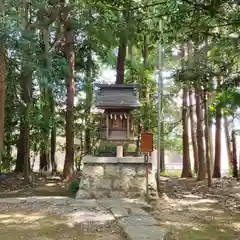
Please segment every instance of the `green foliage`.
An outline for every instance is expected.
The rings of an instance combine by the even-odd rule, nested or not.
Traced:
[[[184,84],[190,87],[200,86],[213,94],[210,100],[210,113],[213,117],[217,106],[221,106],[225,114],[231,115],[239,109],[240,102],[239,89],[239,39],[229,36],[235,33],[239,34],[239,7],[228,1],[223,0],[200,4],[195,1],[181,1],[167,0],[162,2],[154,1],[113,1],[106,0],[102,1],[71,1],[71,18],[74,26],[75,76],[76,96],[80,98],[74,109],[74,118],[75,122],[74,131],[77,138],[81,139],[80,154],[85,155],[85,133],[89,131],[90,146],[91,150],[98,144],[99,136],[97,131],[98,121],[91,113],[91,108],[94,104],[94,82],[98,79],[102,63],[116,69],[116,57],[112,51],[118,47],[120,37],[124,37],[127,41],[127,58],[125,62],[125,83],[138,83],[141,104],[141,108],[133,112],[133,116],[136,127],[135,135],[139,135],[138,126],[142,125],[155,134],[157,133],[157,124],[158,120],[156,99],[157,85],[155,73],[157,53],[156,44],[161,41],[164,48],[164,70],[172,72],[170,79],[164,78],[164,89],[163,104],[165,119],[164,133],[165,149],[170,150],[176,150],[181,152],[181,109],[180,90]],[[4,19],[4,26],[0,34],[5,40],[8,54],[7,59],[5,121],[5,158],[4,167],[9,168],[14,162],[12,155],[13,148],[17,146],[20,130],[20,121],[23,117],[23,107],[25,103],[22,93],[22,83],[26,80],[23,74],[32,73],[32,86],[29,117],[30,129],[30,149],[39,152],[40,148],[50,149],[50,130],[56,127],[58,135],[64,135],[65,127],[66,79],[68,71],[67,60],[64,55],[63,36],[63,12],[68,10],[59,2],[52,6],[44,0],[32,1],[30,13],[26,15],[24,2],[10,0],[5,2],[6,13]],[[179,56],[171,54],[173,48],[179,49],[179,43],[192,41],[194,48],[192,62],[184,61],[184,71],[180,70]],[[105,151],[116,155],[116,146],[110,144],[96,147],[95,155]],[[51,29],[48,37],[49,53],[44,53],[45,43],[42,35],[47,25]],[[143,62],[143,57],[144,40],[147,35],[149,40],[146,45],[148,49],[147,64]],[[218,77],[222,77],[221,83],[217,88],[215,82]],[[54,114],[49,108],[52,102],[56,107]],[[160,18],[163,23],[163,31],[159,27]],[[83,94],[87,95],[85,99],[79,96]],[[135,151],[132,147],[126,151]],[[50,60],[50,67],[45,63]],[[29,14],[30,19],[25,19]]]
[[[79,189],[79,185],[80,181],[77,179],[73,179],[75,180],[72,180],[68,187],[68,192],[69,196],[75,197],[75,196]]]
[[[114,156],[116,156],[116,145],[111,143],[106,143],[101,145],[97,147],[96,148],[94,154],[97,155],[101,154],[102,153],[109,153],[113,155]]]

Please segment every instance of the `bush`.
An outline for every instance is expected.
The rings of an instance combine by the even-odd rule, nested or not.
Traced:
[[[68,189],[68,193],[70,196],[75,197],[75,196],[79,189],[80,180],[76,179],[75,179],[69,184]]]
[[[95,151],[95,155],[98,155],[100,153],[109,153],[116,154],[116,145],[111,143],[108,143],[101,145],[97,147],[96,147]]]

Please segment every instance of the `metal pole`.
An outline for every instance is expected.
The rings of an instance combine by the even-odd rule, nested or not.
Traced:
[[[158,41],[157,46],[158,51],[157,52],[158,54],[157,59],[157,63],[158,81],[158,108],[157,106],[158,112],[158,132],[157,137],[158,135],[157,142],[157,170],[156,174],[157,188],[158,194],[160,194],[160,185],[159,187],[160,181],[159,175],[160,171],[160,158],[161,140],[161,131],[162,111],[161,107],[162,103],[161,104],[161,99],[163,92],[163,79],[162,75],[163,61],[163,50],[161,41],[162,40]],[[159,24],[161,37],[162,39],[162,20],[160,20]]]

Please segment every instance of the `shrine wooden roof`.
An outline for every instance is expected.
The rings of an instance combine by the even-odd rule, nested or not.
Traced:
[[[137,86],[136,84],[97,84],[95,85],[99,88],[96,95],[96,107],[104,109],[122,109],[120,108],[126,109],[126,108],[130,109],[134,109],[140,107],[139,96]]]

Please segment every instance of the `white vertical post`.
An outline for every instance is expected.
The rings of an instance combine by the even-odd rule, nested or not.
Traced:
[[[109,115],[107,112],[106,117],[106,139],[108,139],[109,135]]]
[[[161,99],[163,92],[163,79],[162,75],[163,63],[163,50],[161,40],[159,40],[157,44],[157,52],[158,54],[157,59],[157,63],[158,81],[158,108],[157,106],[158,112],[158,132],[157,137],[158,135],[157,142],[157,170],[156,174],[157,186],[159,183],[160,163],[160,159],[161,141],[161,124],[162,118],[161,120],[162,115],[161,111],[162,111],[161,107],[162,103],[161,104]],[[160,34],[161,34],[160,38],[162,39],[163,29],[162,24],[162,20],[160,20],[159,24],[160,30]]]

